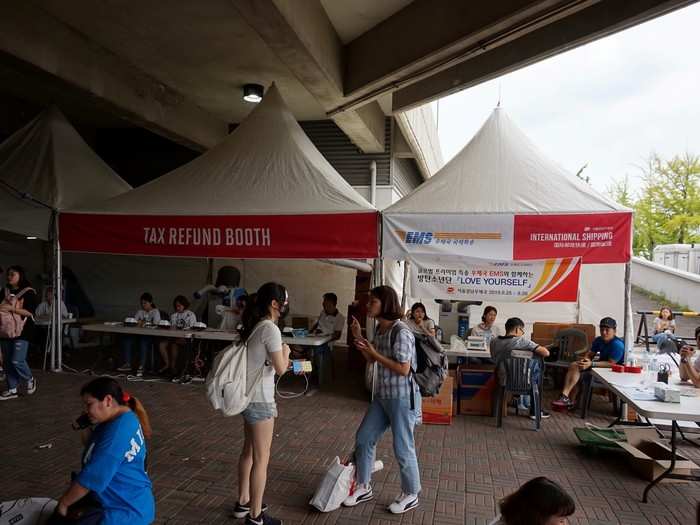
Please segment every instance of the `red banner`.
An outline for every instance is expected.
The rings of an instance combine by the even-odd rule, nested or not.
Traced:
[[[375,258],[378,254],[378,213],[357,213],[294,215],[225,216],[179,216],[119,215],[66,213],[60,215],[60,239],[64,251],[163,256],[266,259],[275,258],[341,258],[356,259]]]
[[[516,215],[514,222],[513,260],[525,260],[581,256],[584,263],[614,263],[629,262],[631,255],[631,242],[632,214],[627,212],[618,213],[584,214],[540,215]]]

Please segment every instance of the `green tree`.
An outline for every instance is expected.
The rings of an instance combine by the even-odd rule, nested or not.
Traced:
[[[682,156],[676,156],[666,162],[655,154],[650,156],[645,165],[640,168],[642,172],[642,185],[636,193],[631,190],[628,177],[614,182],[606,191],[614,200],[635,210],[633,250],[636,255],[651,258],[654,247],[661,244],[698,242],[700,238],[700,157],[687,153]]]

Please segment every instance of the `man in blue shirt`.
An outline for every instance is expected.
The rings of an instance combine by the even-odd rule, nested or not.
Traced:
[[[589,376],[593,367],[610,367],[615,364],[623,364],[625,348],[623,340],[616,336],[617,323],[612,317],[606,317],[600,320],[600,331],[601,335],[594,340],[588,353],[570,365],[566,375],[561,397],[552,403],[554,410],[563,410],[572,408],[574,404],[569,396],[571,392],[581,379]],[[597,361],[592,359],[597,356]]]

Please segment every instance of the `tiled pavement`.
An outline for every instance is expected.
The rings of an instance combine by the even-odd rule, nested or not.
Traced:
[[[542,474],[558,481],[574,496],[578,509],[571,523],[694,524],[694,508],[700,497],[700,484],[667,484],[652,491],[649,504],[639,502],[645,483],[636,478],[618,455],[589,453],[579,448],[571,428],[581,424],[580,418],[558,413],[543,423],[543,430],[536,434],[528,418],[508,416],[499,431],[491,418],[457,416],[451,426],[423,426],[416,432],[423,486],[420,508],[403,516],[391,516],[384,508],[400,490],[398,473],[388,436],[381,443],[377,456],[385,462],[385,469],[374,476],[375,500],[362,506],[321,515],[310,508],[307,502],[328,462],[337,454],[345,454],[352,449],[353,437],[366,405],[359,395],[349,395],[360,390],[346,376],[339,392],[281,401],[265,498],[274,515],[285,518],[285,523],[330,524],[486,524],[494,515],[496,502],[529,478]],[[202,387],[140,382],[128,384],[128,390],[143,400],[153,421],[154,436],[151,448],[151,472],[157,501],[158,523],[236,523],[228,515],[235,496],[237,455],[242,444],[241,417],[223,418],[209,408]],[[80,450],[79,439],[68,424],[81,412],[77,392],[88,376],[38,373],[39,389],[36,395],[0,405],[0,501],[28,495],[59,496],[71,470],[78,466]],[[683,448],[688,455],[700,462],[700,449]],[[610,419],[596,412],[593,422],[601,425]],[[600,399],[593,407],[604,413],[607,405]],[[36,445],[52,442],[53,448],[37,449]]]

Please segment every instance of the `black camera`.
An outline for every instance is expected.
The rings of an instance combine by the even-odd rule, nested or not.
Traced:
[[[91,422],[87,414],[83,414],[78,417],[72,425],[73,430],[77,431],[82,430],[91,426]]]

